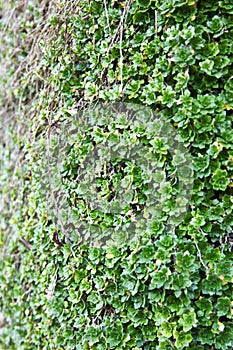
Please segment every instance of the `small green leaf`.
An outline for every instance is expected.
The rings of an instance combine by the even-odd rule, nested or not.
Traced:
[[[204,61],[199,63],[200,67],[206,74],[211,75],[212,73],[212,72],[214,65],[214,61],[209,59],[207,59]]]
[[[216,190],[220,190],[225,191],[229,183],[228,176],[228,174],[226,170],[217,169],[217,170],[213,175],[211,180],[213,185],[213,188]]]
[[[182,332],[183,331],[179,332],[177,338],[176,336],[175,346],[179,349],[181,349],[188,348],[190,343],[191,343],[192,339],[193,339],[191,334],[190,333]]]
[[[184,332],[187,332],[192,329],[192,328],[197,326],[197,320],[195,312],[188,311],[190,312],[184,312],[182,315],[182,316],[179,321],[179,324],[182,325]]]
[[[219,317],[228,315],[229,313],[230,315],[231,304],[231,300],[227,297],[219,297],[216,305],[217,313],[217,314]]]

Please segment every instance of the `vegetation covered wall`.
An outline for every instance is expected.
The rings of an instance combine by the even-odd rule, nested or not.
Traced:
[[[233,270],[232,265],[233,195],[233,133],[232,22],[233,6],[231,0],[215,1],[178,0],[76,1],[42,1],[1,1],[1,93],[0,188],[1,202],[0,225],[0,349],[18,350],[23,349],[196,349],[233,349]],[[74,121],[74,115],[88,108],[115,102],[132,103],[149,108],[171,125],[182,140],[190,156],[193,170],[193,186],[188,208],[179,225],[170,233],[165,224],[174,213],[177,176],[172,170],[166,147],[153,141],[146,128],[128,129],[128,135],[120,125],[102,125],[79,135],[78,146],[68,151],[62,174],[69,204],[76,209],[78,219],[90,218],[97,228],[106,229],[116,224],[117,215],[88,210],[79,188],[72,185],[78,168],[78,160],[93,147],[93,139],[103,143],[110,138],[114,146],[120,133],[143,145],[159,162],[165,174],[169,174],[165,182],[163,209],[145,228],[135,240],[107,248],[80,243],[74,232],[67,232],[55,222],[45,197],[43,174],[46,174],[46,144],[51,132],[65,123]],[[134,185],[138,195],[135,207],[129,205],[121,215],[122,221],[130,209],[134,216],[146,208],[148,189],[144,185],[140,169],[116,162],[111,168],[111,176]],[[110,194],[109,177],[102,174],[98,180],[102,196]]]

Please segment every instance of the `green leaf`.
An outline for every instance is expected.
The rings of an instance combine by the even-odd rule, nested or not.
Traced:
[[[171,276],[171,272],[168,268],[164,267],[161,270],[161,271],[150,274],[152,275],[152,278],[149,286],[149,290],[152,290],[156,288],[161,288],[169,279],[170,274]]]
[[[214,172],[211,181],[215,190],[220,190],[225,191],[229,183],[227,170],[217,169],[215,173]]]
[[[155,257],[155,249],[154,245],[150,244],[147,245],[143,247],[142,248],[140,256],[140,262],[148,262]]]
[[[203,70],[206,74],[211,75],[212,75],[212,73],[214,65],[214,61],[209,59],[207,59],[199,63],[201,70]]]
[[[191,334],[190,333],[182,332],[183,331],[179,332],[176,336],[175,334],[176,341],[175,342],[175,346],[179,349],[183,349],[188,347],[192,340],[193,339]]]
[[[192,328],[197,326],[197,320],[195,312],[189,311],[188,313],[187,311],[183,313],[181,319],[180,317],[179,323],[183,328],[184,332],[187,332],[192,329]]]
[[[145,7],[145,8],[149,7],[149,6],[151,2],[151,0],[137,0],[137,4],[141,7]]]
[[[231,301],[228,297],[221,297],[219,298],[218,298],[216,306],[217,312],[217,314],[219,317],[229,315],[230,317]]]

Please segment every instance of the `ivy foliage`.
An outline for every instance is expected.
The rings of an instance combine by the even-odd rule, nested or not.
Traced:
[[[225,350],[233,348],[233,270],[232,263],[233,195],[233,135],[232,22],[233,6],[230,0],[218,1],[177,0],[41,1],[33,0],[22,2],[12,1],[0,1],[1,15],[1,106],[0,179],[1,187],[0,246],[1,255],[0,266],[0,343],[2,349],[159,349],[217,349]],[[165,214],[157,217],[145,231],[134,241],[106,248],[81,244],[56,226],[45,199],[41,170],[45,163],[45,147],[49,133],[62,123],[72,120],[76,112],[100,103],[129,102],[149,107],[173,126],[191,154],[194,177],[194,183],[187,213],[171,235],[166,229],[166,221],[175,206],[169,196],[177,190],[170,161],[165,164],[166,149],[146,136],[143,130],[131,130],[128,136],[134,138],[134,132],[146,147],[151,147],[162,165],[157,182],[165,170],[171,181],[162,190],[167,203]],[[77,168],[76,163],[91,145],[93,137],[96,143],[110,137],[116,144],[118,128],[105,129],[103,124],[99,129],[87,132],[71,150],[63,164],[64,185],[70,202],[77,206],[79,218],[85,216],[88,209],[72,184]],[[131,207],[135,216],[145,205],[147,190],[143,183],[142,172],[131,163],[115,161],[108,169],[111,174],[99,177],[98,182],[102,197],[110,195],[109,175],[113,181],[132,182],[138,194],[136,209]],[[88,213],[97,226],[110,227],[117,218],[99,212]],[[125,210],[120,218],[127,220]]]

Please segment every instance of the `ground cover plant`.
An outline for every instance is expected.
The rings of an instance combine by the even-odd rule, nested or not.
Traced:
[[[233,6],[229,0],[215,2],[190,0],[66,1],[1,1],[1,59],[0,184],[1,205],[0,224],[0,339],[1,349],[192,349],[231,349],[233,345],[233,269],[232,265],[233,225],[233,135],[232,20]],[[170,232],[167,223],[171,217],[178,217],[176,198],[182,177],[176,173],[168,148],[161,137],[154,138],[154,127],[148,132],[148,124],[129,125],[123,119],[115,123],[96,123],[97,127],[84,130],[70,146],[63,160],[61,183],[69,207],[75,212],[76,220],[84,220],[105,232],[123,222],[126,226],[143,213],[145,226],[135,240],[129,240],[115,246],[92,246],[79,241],[74,230],[64,230],[54,218],[48,199],[54,196],[45,182],[48,166],[47,144],[66,123],[73,123],[77,115],[87,109],[116,103],[147,107],[166,121],[180,138],[189,155],[192,168],[192,187],[186,210],[182,212],[181,221]],[[91,208],[92,199],[86,195],[87,190],[75,182],[81,159],[96,145],[108,142],[113,146],[118,145],[120,139],[132,146],[137,143],[147,151],[149,160],[156,160],[156,182],[166,184],[158,190],[163,200],[163,208],[150,217],[146,216],[150,191],[145,172],[131,160],[111,158],[104,169],[104,162],[100,162],[95,184],[102,202],[109,203],[115,195],[114,188],[119,182],[134,189],[135,197],[124,197],[124,210],[118,215],[117,211],[109,213],[99,208]],[[183,164],[182,154],[178,154],[175,165]]]

